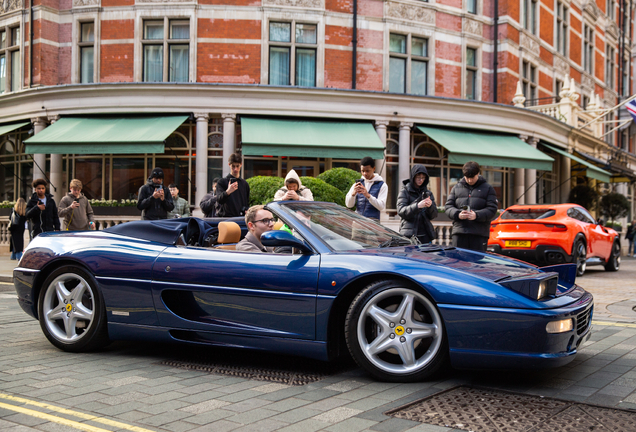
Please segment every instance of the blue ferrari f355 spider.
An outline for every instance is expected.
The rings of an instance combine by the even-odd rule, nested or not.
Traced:
[[[268,208],[285,227],[262,234],[262,244],[277,248],[279,253],[249,253],[234,250],[234,246],[245,233],[245,222],[239,219],[224,220],[191,218],[127,223],[96,232],[44,233],[33,240],[13,274],[21,308],[38,320],[45,335],[55,347],[76,353],[99,348],[111,340],[140,339],[265,350],[331,361],[348,351],[358,364],[377,379],[401,382],[420,380],[430,376],[448,361],[457,368],[533,368],[559,366],[573,360],[579,345],[589,337],[593,306],[593,296],[575,284],[576,268],[570,264],[539,268],[497,255],[435,245],[418,245],[373,221],[332,203],[288,201],[268,204]]]

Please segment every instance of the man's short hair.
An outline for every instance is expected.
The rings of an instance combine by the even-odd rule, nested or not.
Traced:
[[[259,210],[263,210],[265,206],[263,205],[254,205],[247,210],[245,215],[245,219],[246,225],[250,222],[254,223],[255,219],[256,219],[256,215]]]
[[[462,169],[464,177],[471,178],[479,174],[480,174],[480,165],[476,162],[472,161],[468,161],[470,162],[465,163]]]
[[[74,179],[70,181],[69,187],[72,189],[79,189],[81,190],[83,186],[81,181],[77,179]]]
[[[361,166],[370,166],[371,168],[375,168],[375,160],[372,158],[368,156],[363,158],[362,159],[360,163]]]
[[[168,188],[174,188],[178,189],[178,186],[176,184],[172,183],[170,184],[169,184]]]
[[[33,190],[34,189],[39,185],[43,185],[47,188],[48,184],[46,180],[39,178],[40,179],[35,179],[32,183]]]
[[[219,183],[217,182],[221,179],[218,177],[217,177],[213,179],[213,184]]]
[[[299,185],[298,179],[297,181],[295,178],[290,178],[285,180],[285,185],[286,185],[290,183],[294,183],[298,185]]]
[[[234,153],[230,155],[228,159],[229,164],[237,163],[242,164],[242,158],[240,153]]]

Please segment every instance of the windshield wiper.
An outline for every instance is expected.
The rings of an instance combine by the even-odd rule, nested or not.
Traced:
[[[381,248],[399,246],[401,243],[410,244],[412,243],[409,240],[402,237],[394,236],[393,235],[390,239],[383,242],[377,247]]]

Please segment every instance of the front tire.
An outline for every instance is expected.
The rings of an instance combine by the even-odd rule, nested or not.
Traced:
[[[55,346],[65,351],[72,352],[81,352],[96,349],[109,343],[107,331],[106,314],[103,300],[93,276],[78,266],[65,266],[56,270],[47,277],[40,292],[38,307],[39,319],[42,330],[49,341]]]
[[[381,281],[370,285],[358,294],[349,307],[345,323],[345,336],[348,348],[357,364],[379,380],[397,382],[409,382],[421,380],[433,376],[446,361],[448,354],[448,345],[441,316],[434,303],[421,292],[396,281]]]
[[[604,266],[606,271],[618,271],[620,267],[620,255],[621,251],[620,249],[620,245],[618,241],[614,241],[611,253],[607,263]]]
[[[585,242],[581,239],[576,241],[575,246],[573,252],[573,261],[576,265],[577,277],[583,276],[586,270],[587,250]]]

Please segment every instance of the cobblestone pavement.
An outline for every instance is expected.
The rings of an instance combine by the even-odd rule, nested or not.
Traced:
[[[356,367],[305,386],[290,386],[161,365],[175,350],[176,345],[153,345],[145,343],[117,342],[97,353],[71,354],[57,350],[44,337],[37,322],[26,315],[18,306],[10,285],[0,285],[0,430],[14,432],[43,431],[188,431],[347,431],[449,431],[458,429],[435,426],[385,415],[388,410],[459,385],[472,385],[625,409],[636,409],[636,314],[628,307],[636,298],[636,259],[624,259],[621,270],[615,274],[593,269],[577,282],[596,295],[596,307],[592,337],[582,348],[574,361],[565,367],[545,371],[479,372],[449,370],[434,380],[420,383],[396,384],[373,381]],[[297,364],[307,360],[234,350],[228,356],[237,355],[256,368],[273,361]],[[198,353],[213,353],[202,348]]]

